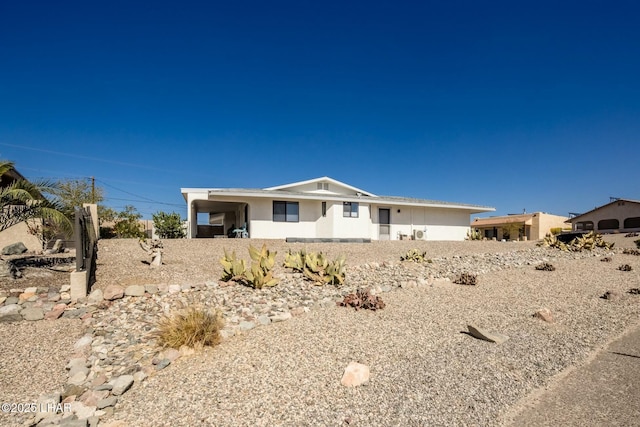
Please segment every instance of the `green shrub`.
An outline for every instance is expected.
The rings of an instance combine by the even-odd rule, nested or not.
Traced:
[[[550,229],[550,231],[552,235],[556,235],[560,234],[563,230],[563,228],[561,227],[554,227]]]
[[[304,277],[314,282],[319,285],[325,284],[342,285],[344,282],[346,274],[346,258],[342,255],[330,262],[322,252],[316,253],[314,252],[306,253],[303,249],[298,252],[288,252],[285,259],[284,267],[303,273]]]
[[[160,345],[164,347],[179,348],[184,345],[191,347],[206,346],[215,346],[221,341],[220,331],[224,326],[224,321],[220,310],[212,311],[196,306],[190,306],[185,309],[176,312],[170,315],[166,315],[160,318],[157,326],[156,337]]]
[[[400,257],[401,261],[412,261],[418,263],[425,262],[432,262],[430,261],[432,260],[426,259],[426,252],[421,252],[417,249],[410,249],[405,255]]]
[[[478,230],[473,230],[473,229],[468,231],[466,236],[466,240],[483,240],[483,237],[480,231]]]
[[[265,245],[259,250],[250,245],[249,248],[249,253],[252,260],[251,268],[247,270],[244,260],[238,260],[234,251],[230,256],[224,249],[224,257],[219,260],[223,267],[222,281],[227,281],[232,280],[260,289],[265,286],[269,287],[274,286],[279,282],[279,279],[275,278],[271,271],[275,264],[275,257],[278,252],[270,252]]]
[[[179,214],[174,212],[170,214],[161,211],[152,215],[154,227],[157,234],[160,238],[165,239],[184,238],[186,234],[184,229],[182,220]]]

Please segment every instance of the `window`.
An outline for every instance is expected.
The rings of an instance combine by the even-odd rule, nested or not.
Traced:
[[[319,183],[321,182],[317,183],[317,190],[328,190],[329,188],[329,184],[327,183]]]
[[[299,222],[299,207],[298,202],[273,201],[273,222]]]
[[[640,217],[633,217],[629,218],[624,219],[624,228],[640,228]]]
[[[604,220],[600,220],[598,223],[598,228],[599,230],[618,229],[619,227],[619,221],[616,219],[606,219]]]
[[[327,207],[327,206],[326,202],[322,202],[321,211],[322,217],[326,217]]]
[[[575,230],[578,231],[587,231],[592,230],[594,229],[594,225],[592,221],[580,221],[582,222],[577,222],[575,225]]]
[[[358,210],[359,204],[356,202],[343,202],[343,217],[348,217],[357,218],[358,216]]]

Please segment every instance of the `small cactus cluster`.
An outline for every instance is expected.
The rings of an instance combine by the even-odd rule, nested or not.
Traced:
[[[469,241],[476,240],[483,240],[483,237],[480,231],[478,230],[473,230],[473,229],[468,231],[466,236],[466,240],[471,240]]]
[[[412,261],[418,263],[427,262],[431,262],[431,260],[426,258],[426,252],[421,252],[417,249],[410,249],[405,255],[400,257],[401,261]]]
[[[624,254],[631,255],[640,256],[640,250],[631,249],[625,248],[622,253]]]
[[[224,256],[220,261],[223,266],[223,273],[222,280],[227,281],[231,280],[245,284],[258,289],[275,286],[280,280],[273,276],[272,270],[275,264],[275,257],[277,252],[270,252],[264,244],[260,250],[249,245],[249,253],[252,260],[251,268],[247,270],[245,261],[236,259],[235,251],[230,256],[225,249]]]
[[[468,285],[473,286],[477,285],[477,276],[469,273],[463,273],[456,277],[453,281],[453,283],[464,285]]]
[[[375,311],[384,308],[385,304],[379,296],[373,295],[369,289],[366,290],[360,289],[355,293],[351,293],[345,296],[343,300],[336,303],[339,306],[352,306],[356,311],[361,308]]]
[[[556,268],[551,264],[546,262],[536,266],[535,268],[536,270],[545,271],[555,271]]]
[[[601,262],[611,262],[612,260],[612,258],[610,257],[605,257],[601,259]]]
[[[612,249],[615,244],[604,241],[603,236],[592,231],[580,237],[575,238],[571,242],[567,244],[557,239],[555,235],[548,233],[542,241],[538,243],[538,246],[543,246],[560,249],[566,251],[580,252],[584,250],[591,250],[597,247],[608,249]]]
[[[292,269],[303,274],[305,278],[309,279],[318,285],[329,284],[338,286],[343,284],[346,276],[346,258],[342,255],[332,261],[328,260],[322,252],[317,253],[313,252],[307,253],[304,249],[297,252],[288,252],[285,258],[284,267]]]
[[[632,271],[632,267],[628,264],[623,264],[618,267],[618,270],[628,272],[628,271]]]

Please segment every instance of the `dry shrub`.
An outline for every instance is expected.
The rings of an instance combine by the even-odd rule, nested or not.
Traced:
[[[175,348],[177,349],[184,345],[189,347],[210,346],[215,346],[221,341],[220,331],[224,326],[224,321],[220,310],[213,311],[197,306],[189,306],[170,315],[162,317],[158,323],[156,336],[161,346]]]
[[[350,306],[356,309],[367,309],[375,311],[384,308],[385,304],[380,297],[372,294],[370,290],[359,289],[354,293],[346,295],[342,301],[337,302],[338,306]]]
[[[612,260],[612,258],[610,257],[605,257],[601,259],[601,262],[611,262]]]
[[[628,264],[623,264],[618,267],[618,270],[623,271],[632,271],[632,267]]]
[[[545,271],[555,271],[556,268],[551,264],[546,262],[543,263],[535,267],[536,270]]]
[[[453,281],[453,283],[464,285],[474,286],[477,285],[477,276],[473,274],[467,273],[463,273],[456,277]]]

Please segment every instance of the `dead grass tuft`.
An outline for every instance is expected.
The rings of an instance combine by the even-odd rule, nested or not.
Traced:
[[[156,336],[160,345],[164,347],[169,347],[177,349],[184,345],[189,347],[214,346],[218,344],[221,340],[220,331],[224,326],[224,321],[220,310],[213,311],[197,306],[189,306],[170,315],[162,317],[158,322]]]

